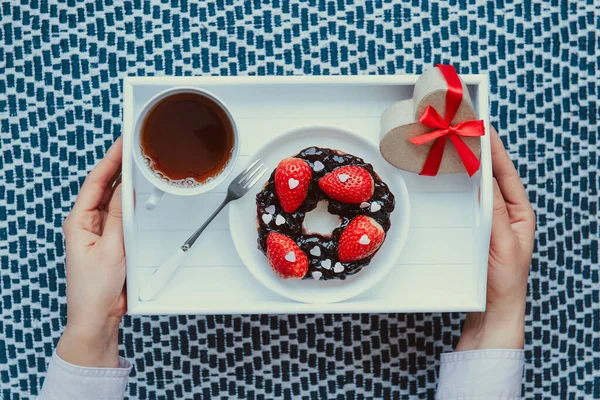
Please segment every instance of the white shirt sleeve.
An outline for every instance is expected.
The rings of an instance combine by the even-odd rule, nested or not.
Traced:
[[[123,400],[128,378],[132,366],[128,361],[119,357],[119,368],[92,368],[76,366],[61,359],[55,352],[49,364],[43,387],[37,400]]]
[[[516,400],[521,399],[521,382],[522,378],[524,354],[523,350],[509,350],[499,349],[497,350],[484,350],[457,352],[442,354],[438,385],[436,396],[436,400],[484,400]]]

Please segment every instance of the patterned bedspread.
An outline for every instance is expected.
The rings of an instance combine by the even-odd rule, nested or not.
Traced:
[[[259,0],[234,1],[149,0],[24,0],[0,2],[0,398],[14,400],[34,397],[40,390],[47,362],[65,324],[65,272],[62,224],[85,176],[122,130],[122,78],[131,75],[272,75],[387,74],[420,73],[437,62],[453,63],[461,73],[488,73],[491,81],[491,118],[501,134],[525,184],[538,218],[537,244],[530,277],[526,327],[526,365],[523,390],[526,398],[600,398],[600,290],[598,248],[598,197],[600,157],[598,141],[600,42],[600,2],[595,0],[547,1],[537,0],[459,1]],[[130,399],[197,398],[431,398],[434,394],[440,352],[451,351],[459,338],[462,314],[388,314],[380,315],[257,315],[124,318],[121,352],[135,364],[128,391]]]

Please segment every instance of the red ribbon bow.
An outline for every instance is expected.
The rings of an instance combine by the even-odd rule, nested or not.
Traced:
[[[447,137],[451,140],[467,172],[471,177],[480,167],[480,163],[477,157],[459,136],[474,137],[485,135],[484,120],[471,120],[454,125],[450,125],[462,101],[463,95],[462,84],[454,67],[450,65],[439,64],[435,66],[440,69],[448,85],[448,89],[446,97],[446,115],[443,119],[432,105],[428,107],[419,119],[420,123],[435,130],[410,139],[412,143],[418,146],[435,140],[420,174],[427,176],[433,176],[437,175],[442,160]]]

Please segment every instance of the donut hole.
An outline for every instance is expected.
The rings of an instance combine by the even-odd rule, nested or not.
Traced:
[[[341,220],[339,216],[328,213],[328,200],[320,200],[315,208],[307,213],[306,213],[303,225],[303,230],[308,234],[318,234],[324,236],[331,235],[333,230],[340,226]]]

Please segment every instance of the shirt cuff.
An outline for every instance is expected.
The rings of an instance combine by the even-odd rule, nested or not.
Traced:
[[[436,400],[465,400],[486,399],[517,400],[521,398],[521,385],[524,357],[524,350],[517,350],[496,349],[491,350],[482,350],[447,353],[441,355],[441,363]]]
[[[71,364],[61,359],[55,352],[50,362],[39,400],[67,400],[71,399],[84,400],[122,400],[126,389],[128,377],[132,368],[131,364],[120,356],[118,368],[95,368],[83,367]]]

